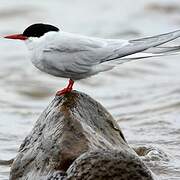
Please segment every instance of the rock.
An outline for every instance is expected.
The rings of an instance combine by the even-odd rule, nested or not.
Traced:
[[[107,175],[107,179],[129,180],[130,176],[132,180],[149,180],[153,179],[151,172],[139,158],[132,148],[127,143],[117,123],[103,106],[85,94],[75,91],[63,96],[56,96],[51,103],[40,116],[31,132],[25,139],[20,147],[19,152],[12,165],[10,175],[10,180],[55,180],[75,179],[79,180],[104,179]]]
[[[173,158],[171,157],[169,157],[171,156],[163,151],[163,150],[156,147],[150,146],[138,146],[140,147],[135,147],[133,148],[138,155],[142,157],[141,158],[145,161],[151,162],[152,164],[152,161],[157,161],[155,162],[160,161],[166,161],[164,162],[171,161],[169,160]]]
[[[0,165],[3,166],[8,166],[12,164],[14,160],[15,159],[12,159],[8,160],[0,160]]]
[[[80,180],[83,178],[82,177],[87,180],[105,180],[103,179],[110,180],[152,180],[151,172],[149,170],[136,155],[129,153],[130,152],[125,150],[119,151],[111,151],[107,150],[109,151],[101,151],[89,152],[85,153],[75,160],[75,162],[70,167],[67,172],[68,176],[67,175],[67,179],[72,180]]]

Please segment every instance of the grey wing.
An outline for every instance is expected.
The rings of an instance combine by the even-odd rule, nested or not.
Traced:
[[[119,63],[123,63],[135,59],[138,59],[148,57],[152,57],[151,54],[154,53],[156,54],[152,56],[158,56],[157,52],[165,53],[169,51],[169,52],[173,52],[174,49],[176,51],[180,49],[176,47],[163,48],[159,48],[160,45],[180,37],[180,30],[168,33],[150,37],[133,40],[110,40],[106,39],[92,38],[65,33],[58,37],[55,42],[51,43],[43,50],[46,55],[46,59],[54,59],[54,61],[48,61],[49,64],[63,73],[66,72],[67,76],[72,75],[76,75],[78,74],[82,76],[86,76],[86,73],[90,73],[91,69],[96,66],[100,64],[104,64],[106,62],[110,62],[115,61]],[[136,56],[134,59],[133,55],[134,53]],[[103,69],[108,71],[108,68]]]
[[[176,53],[180,51],[180,47],[179,46],[169,47],[161,47],[160,45],[164,44],[177,38],[180,37],[180,30],[176,30],[178,31],[169,32],[171,33],[162,34],[150,37],[137,39],[133,40],[129,40],[129,44],[119,48],[118,47],[114,49],[114,54],[111,55],[113,56],[108,56],[105,58],[100,60],[103,62],[111,61],[119,59],[119,63],[121,63],[129,61],[134,59],[158,56],[172,54],[175,52],[177,52]]]
[[[115,42],[113,42],[110,40],[103,39],[97,38],[91,38],[83,36],[79,36],[68,33],[66,33],[60,32],[62,33],[55,38],[57,39],[53,41],[49,40],[49,42],[43,50],[43,58],[46,62],[47,63],[44,63],[53,69],[57,69],[58,73],[62,72],[60,76],[63,76],[63,74],[67,74],[64,76],[76,76],[78,75],[83,78],[82,76],[87,76],[91,75],[92,71],[92,67],[93,67],[101,63],[101,59],[105,58],[114,54],[113,50],[114,46],[113,44],[117,44],[118,41],[118,47],[122,46],[129,41],[125,40],[119,40]],[[112,47],[108,46],[112,43]]]

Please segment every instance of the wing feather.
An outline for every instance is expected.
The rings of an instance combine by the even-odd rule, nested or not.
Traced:
[[[59,33],[58,36],[53,36],[54,38],[47,39],[47,43],[44,48],[43,51],[44,58],[50,66],[53,66],[63,72],[62,73],[62,76],[65,72],[67,76],[70,75],[84,74],[84,76],[88,76],[93,67],[106,62],[113,61],[117,61],[118,64],[130,61],[134,59],[138,59],[143,58],[157,56],[161,54],[165,55],[175,51],[179,51],[179,46],[175,47],[157,47],[165,43],[173,40],[180,37],[180,30],[168,33],[150,37],[146,38],[142,38],[133,40],[117,40],[107,39],[93,38],[84,36],[80,36],[68,33],[62,32]],[[131,55],[136,54],[140,54],[136,57],[130,57]],[[108,68],[103,69],[107,70]],[[54,61],[51,60],[54,59]]]

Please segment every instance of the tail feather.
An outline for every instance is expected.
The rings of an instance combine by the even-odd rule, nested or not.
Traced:
[[[180,54],[180,46],[173,46],[171,47],[153,47],[146,50],[142,52],[140,52],[126,56],[122,58],[118,59],[116,59],[110,62],[111,63],[107,62],[107,64],[111,65],[115,65],[113,66],[120,64],[134,60],[144,59],[145,58],[158,57],[172,55]]]
[[[179,54],[180,52],[180,46],[176,46],[172,47],[154,47],[142,52],[137,53],[127,56],[123,58],[120,59],[127,59],[131,60],[135,59],[139,59],[151,57],[156,57],[163,56],[172,55]]]
[[[120,50],[119,55],[119,59],[120,57],[122,58],[126,56],[141,52],[144,52],[150,50],[150,49],[154,51],[155,49],[158,50],[158,47],[162,51],[166,49],[160,47],[160,45],[164,44],[177,38],[180,37],[180,30],[178,30],[176,31],[164,34],[162,34],[146,38],[143,38],[132,40],[129,41],[129,45],[126,46],[120,49],[118,50]],[[172,47],[168,47],[167,51],[168,49]]]
[[[101,63],[106,63],[109,61],[114,62],[112,61],[116,62],[117,58],[119,60],[118,64],[124,63],[134,59],[139,59],[143,58],[160,56],[172,54],[176,53],[175,52],[180,50],[180,46],[168,47],[161,47],[161,45],[180,37],[180,30],[176,30],[178,31],[169,32],[171,33],[162,34],[150,37],[137,39],[133,40],[129,40],[128,43],[123,46],[121,41],[121,45],[118,49],[116,45],[113,52],[113,54],[109,55],[101,60]]]
[[[151,53],[155,54],[164,53],[170,53],[170,54],[174,52],[180,51],[180,46],[165,47],[159,47],[161,46],[157,47],[150,48],[147,50],[143,52],[147,53]]]

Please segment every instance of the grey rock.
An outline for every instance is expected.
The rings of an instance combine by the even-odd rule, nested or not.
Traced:
[[[131,177],[147,180],[153,179],[150,171],[139,158],[132,148],[127,143],[117,123],[116,122],[103,106],[85,94],[75,91],[63,96],[56,96],[50,104],[44,111],[39,118],[30,134],[25,139],[20,148],[17,156],[12,165],[10,173],[10,180],[54,180],[77,179],[87,180],[94,179],[102,179],[106,176],[111,179],[127,180]]]
[[[110,180],[152,180],[152,174],[142,161],[134,154],[128,153],[130,152],[125,150],[119,151],[108,151],[105,150],[101,151],[89,152],[85,153],[75,160],[68,170],[67,171],[68,176],[67,177],[68,180],[81,180],[82,178],[88,180],[105,180],[103,179]]]

